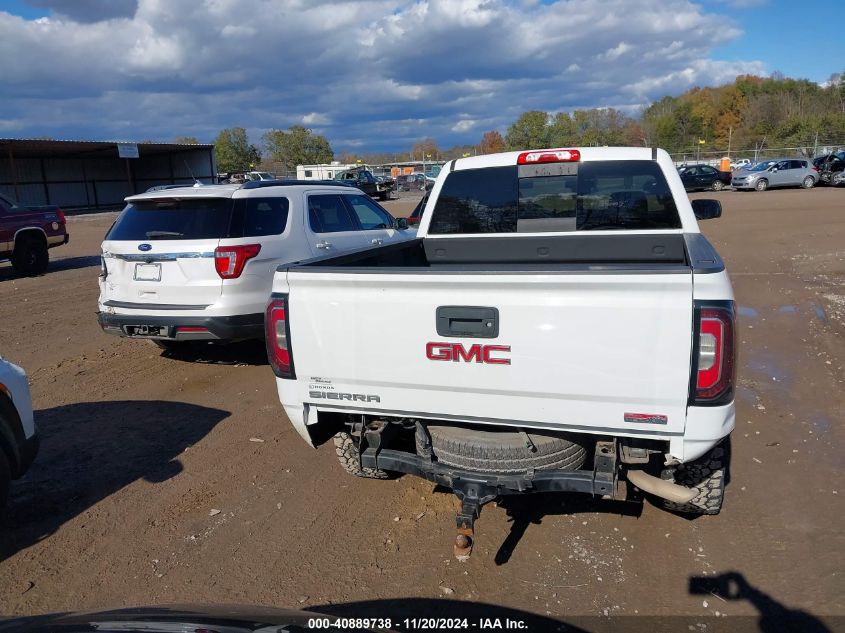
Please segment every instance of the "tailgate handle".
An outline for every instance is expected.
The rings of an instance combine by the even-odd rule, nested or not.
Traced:
[[[489,338],[497,338],[499,331],[499,318],[498,309],[494,307],[456,306],[441,306],[436,309],[436,328],[438,335],[446,337]]]

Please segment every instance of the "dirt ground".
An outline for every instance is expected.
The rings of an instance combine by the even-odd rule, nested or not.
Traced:
[[[481,512],[475,553],[465,565],[452,560],[454,497],[413,476],[387,482],[360,480],[343,474],[330,445],[313,451],[298,437],[283,414],[261,344],[241,344],[214,350],[193,362],[167,356],[147,342],[122,340],[102,333],[95,319],[99,244],[115,214],[70,218],[71,244],[53,251],[49,273],[37,278],[16,278],[8,264],[0,264],[0,354],[28,369],[43,448],[29,475],[14,484],[8,511],[0,521],[0,614],[24,614],[163,603],[236,603],[301,608],[385,600],[398,618],[399,598],[446,599],[500,605],[542,615],[752,615],[781,607],[813,616],[845,616],[845,552],[843,463],[845,398],[845,190],[817,189],[757,193],[719,192],[725,216],[702,225],[727,262],[740,307],[740,372],[732,475],[722,515],[688,520],[650,506],[602,502],[569,494],[526,498]],[[731,596],[717,587],[734,573],[742,590]],[[398,216],[409,213],[414,200],[387,203]],[[716,589],[700,589],[702,576],[714,580]]]

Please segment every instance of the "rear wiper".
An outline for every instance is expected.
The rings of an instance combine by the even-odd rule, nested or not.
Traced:
[[[183,233],[168,231],[150,231],[145,233],[146,237],[150,239],[169,237],[182,237],[185,235]]]

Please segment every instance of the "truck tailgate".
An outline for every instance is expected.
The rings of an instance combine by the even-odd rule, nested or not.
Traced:
[[[600,272],[460,274],[418,273],[379,274],[289,271],[289,321],[297,381],[282,381],[300,393],[285,393],[284,398],[328,410],[357,410],[415,417],[601,432],[623,429],[659,434],[682,432],[685,424],[693,328],[692,273],[680,265],[661,272]],[[445,337],[437,333],[436,312],[439,306],[489,307],[498,309],[498,334],[495,338]],[[485,346],[495,345],[485,359]]]

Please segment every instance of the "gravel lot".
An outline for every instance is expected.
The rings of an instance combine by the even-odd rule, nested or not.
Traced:
[[[454,497],[410,476],[389,482],[358,480],[344,474],[328,444],[313,452],[294,432],[280,407],[261,343],[216,348],[194,362],[168,357],[148,343],[103,335],[95,320],[99,243],[115,214],[71,217],[71,244],[55,250],[48,274],[37,278],[16,278],[8,264],[0,264],[0,354],[29,371],[43,447],[29,475],[14,485],[8,511],[0,521],[0,614],[25,614],[148,604],[232,602],[302,608],[412,597],[489,603],[554,617],[618,614],[772,614],[773,604],[819,616],[845,615],[845,554],[843,461],[845,402],[845,190],[822,189],[713,194],[724,202],[724,218],[702,224],[729,266],[740,307],[740,372],[732,477],[722,515],[689,520],[646,506],[601,502],[575,496],[531,497],[484,509],[477,526],[478,541],[470,563],[452,560]],[[695,593],[696,579],[736,572],[749,583],[740,596]],[[398,216],[410,213],[414,199],[386,202]]]

